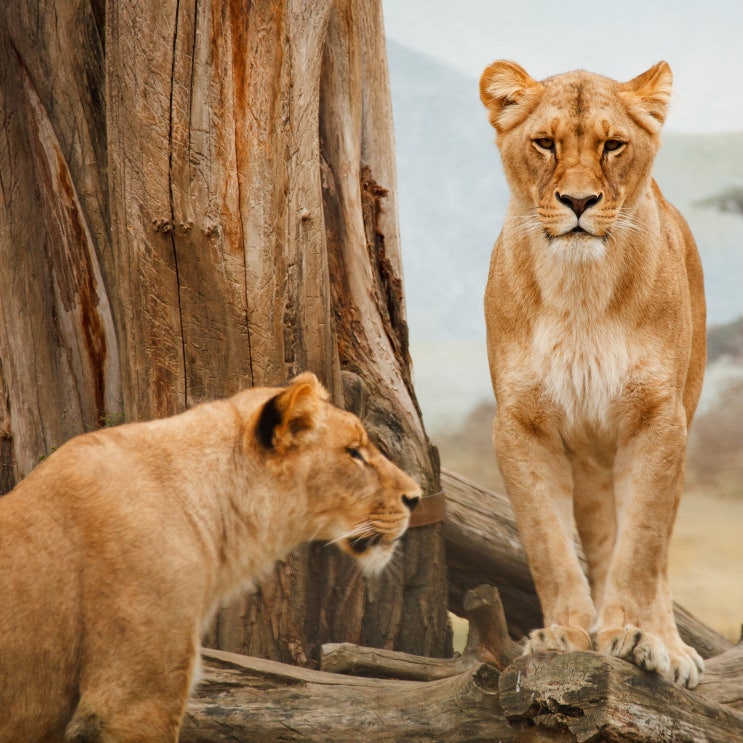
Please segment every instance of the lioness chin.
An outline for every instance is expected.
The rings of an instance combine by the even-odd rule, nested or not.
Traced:
[[[671,90],[672,75],[664,61],[625,84],[581,70],[537,82],[514,62],[496,61],[483,72],[479,89],[494,129],[511,193],[505,224],[493,250],[485,299],[490,370],[498,406],[494,427],[494,445],[542,605],[545,628],[531,632],[525,652],[595,648],[657,672],[679,684],[694,688],[704,665],[699,655],[678,637],[667,579],[668,545],[681,492],[687,433],[700,393],[705,362],[705,308],[701,265],[694,241],[683,217],[664,198],[650,175]],[[575,522],[587,560],[589,576],[584,575],[572,543]]]
[[[91,743],[176,741],[198,659],[200,637],[221,600],[271,569],[275,562],[301,543],[315,539],[333,542],[358,559],[365,573],[378,573],[389,560],[419,498],[419,486],[374,448],[358,418],[327,403],[327,394],[313,375],[305,372],[284,389],[255,388],[226,400],[204,404],[168,419],[126,425],[80,436],[63,445],[0,502],[0,742],[15,743],[64,740]]]

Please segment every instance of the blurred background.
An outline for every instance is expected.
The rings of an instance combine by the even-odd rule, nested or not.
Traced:
[[[576,0],[515,2],[504,0],[427,0],[384,0],[397,152],[400,222],[415,383],[429,436],[440,449],[443,465],[496,489],[503,490],[489,439],[494,407],[487,363],[482,302],[491,248],[502,223],[509,195],[491,129],[479,100],[478,81],[483,68],[498,57],[515,60],[537,79],[578,67],[626,81],[664,58],[674,71],[674,94],[654,174],[665,196],[685,214],[698,243],[705,272],[708,315],[708,366],[702,399],[690,436],[685,495],[672,542],[670,573],[675,599],[734,641],[740,637],[743,618],[743,258],[743,77],[743,46],[739,41],[743,7],[737,0],[678,0],[674,4],[627,0],[620,5],[592,6]]]

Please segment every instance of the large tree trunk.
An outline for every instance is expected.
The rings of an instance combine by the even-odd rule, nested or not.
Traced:
[[[392,126],[380,0],[285,0],[281,2],[186,0],[30,0],[4,4],[0,13],[0,182],[0,483],[6,491],[46,454],[72,435],[104,425],[171,414],[246,386],[280,383],[301,370],[311,369],[325,381],[335,403],[355,409],[383,451],[421,481],[425,496],[439,491],[437,459],[425,435],[411,382],[398,232]],[[442,529],[438,523],[411,530],[391,570],[375,582],[362,579],[350,558],[323,546],[310,546],[291,556],[258,591],[220,613],[209,640],[224,649],[298,663],[309,662],[322,642],[343,640],[439,656],[450,652]]]

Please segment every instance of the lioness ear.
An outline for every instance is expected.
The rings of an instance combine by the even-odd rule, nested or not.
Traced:
[[[638,124],[653,134],[657,134],[665,120],[672,89],[673,76],[670,67],[665,61],[661,61],[647,71],[623,84],[621,93],[629,105],[629,112]]]
[[[491,124],[499,133],[508,129],[520,122],[529,112],[537,94],[543,89],[542,85],[529,76],[523,68],[514,62],[501,60],[493,63],[484,70],[480,80],[480,96],[483,103],[488,110],[488,117]]]
[[[317,428],[324,411],[324,404],[328,399],[328,393],[313,373],[307,372],[294,378],[286,389],[266,402],[261,411],[255,431],[256,438],[264,449],[280,451],[286,449],[302,435]]]

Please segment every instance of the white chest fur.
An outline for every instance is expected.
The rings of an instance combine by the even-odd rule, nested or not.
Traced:
[[[537,263],[537,276],[545,305],[532,326],[531,355],[534,373],[551,401],[562,410],[569,425],[604,426],[612,403],[620,393],[632,361],[629,338],[623,325],[608,313],[614,286],[610,257],[601,252],[588,253],[570,250],[583,245],[572,245],[569,239],[559,240],[560,248],[541,252],[541,259]]]
[[[585,424],[604,427],[611,403],[619,396],[630,362],[626,336],[622,327],[610,320],[591,318],[579,315],[559,319],[552,316],[539,318],[535,324],[531,350],[534,375],[541,382],[544,392],[565,415],[566,422],[572,425]]]

